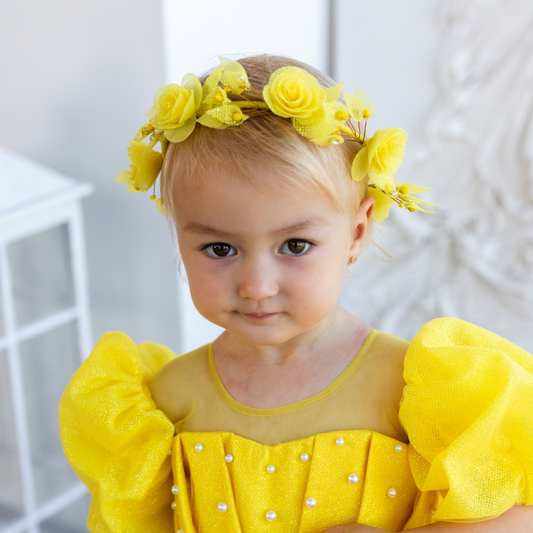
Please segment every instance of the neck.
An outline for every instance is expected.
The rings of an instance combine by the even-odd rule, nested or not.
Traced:
[[[324,321],[300,335],[280,345],[268,346],[250,344],[228,332],[223,333],[214,343],[215,362],[220,378],[231,396],[242,403],[255,407],[275,407],[310,397],[322,391],[344,371],[353,359],[372,327],[337,306]]]

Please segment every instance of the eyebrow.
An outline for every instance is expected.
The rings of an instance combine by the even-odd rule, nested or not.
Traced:
[[[303,230],[323,226],[329,226],[330,223],[319,217],[310,219],[276,230],[271,234],[274,236],[278,236]],[[234,234],[217,229],[207,225],[194,222],[190,222],[183,227],[183,231],[203,235],[210,235],[222,238],[226,238],[234,236]]]

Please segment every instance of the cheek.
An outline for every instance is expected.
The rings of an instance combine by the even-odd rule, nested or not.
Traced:
[[[219,309],[227,299],[227,293],[226,284],[223,279],[207,270],[197,269],[192,268],[187,274],[191,296],[196,307],[201,314],[207,313],[215,309]]]
[[[224,298],[224,287],[225,285],[224,276],[219,273],[213,271],[208,262],[195,250],[188,249],[185,245],[181,249],[181,257],[186,271],[188,283],[192,299],[199,312],[204,315],[209,313],[214,307],[219,307]]]
[[[292,272],[290,281],[285,286],[299,307],[309,313],[328,313],[337,302],[343,282],[346,267],[344,255],[335,252],[324,250],[307,268],[299,269]]]

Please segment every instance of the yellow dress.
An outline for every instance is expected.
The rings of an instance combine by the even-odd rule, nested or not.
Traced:
[[[177,358],[169,349],[148,342],[137,346],[123,333],[106,334],[71,380],[60,403],[60,429],[66,456],[93,496],[87,527],[97,533],[234,533],[318,533],[336,524],[359,522],[389,531],[405,531],[437,521],[475,522],[497,517],[515,504],[533,505],[533,356],[501,338],[457,319],[438,319],[426,324],[409,344],[374,330],[347,369],[324,391],[311,399],[275,409],[253,409],[230,398],[217,375],[211,345]]]

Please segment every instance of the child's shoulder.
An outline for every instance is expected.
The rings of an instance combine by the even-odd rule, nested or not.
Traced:
[[[171,420],[175,421],[183,418],[186,414],[183,410],[188,408],[189,400],[196,396],[198,392],[210,386],[210,377],[207,354],[210,345],[204,345],[190,352],[180,355],[164,366],[152,376],[148,383],[154,402]]]
[[[405,383],[403,378],[404,364],[405,358],[409,348],[410,343],[393,335],[375,330],[374,329],[365,343],[370,342],[366,350],[364,344],[359,356],[363,357],[360,370],[362,374],[358,380],[364,379],[370,389],[375,387],[381,391],[380,394],[385,395],[392,400],[392,404],[398,405]]]

